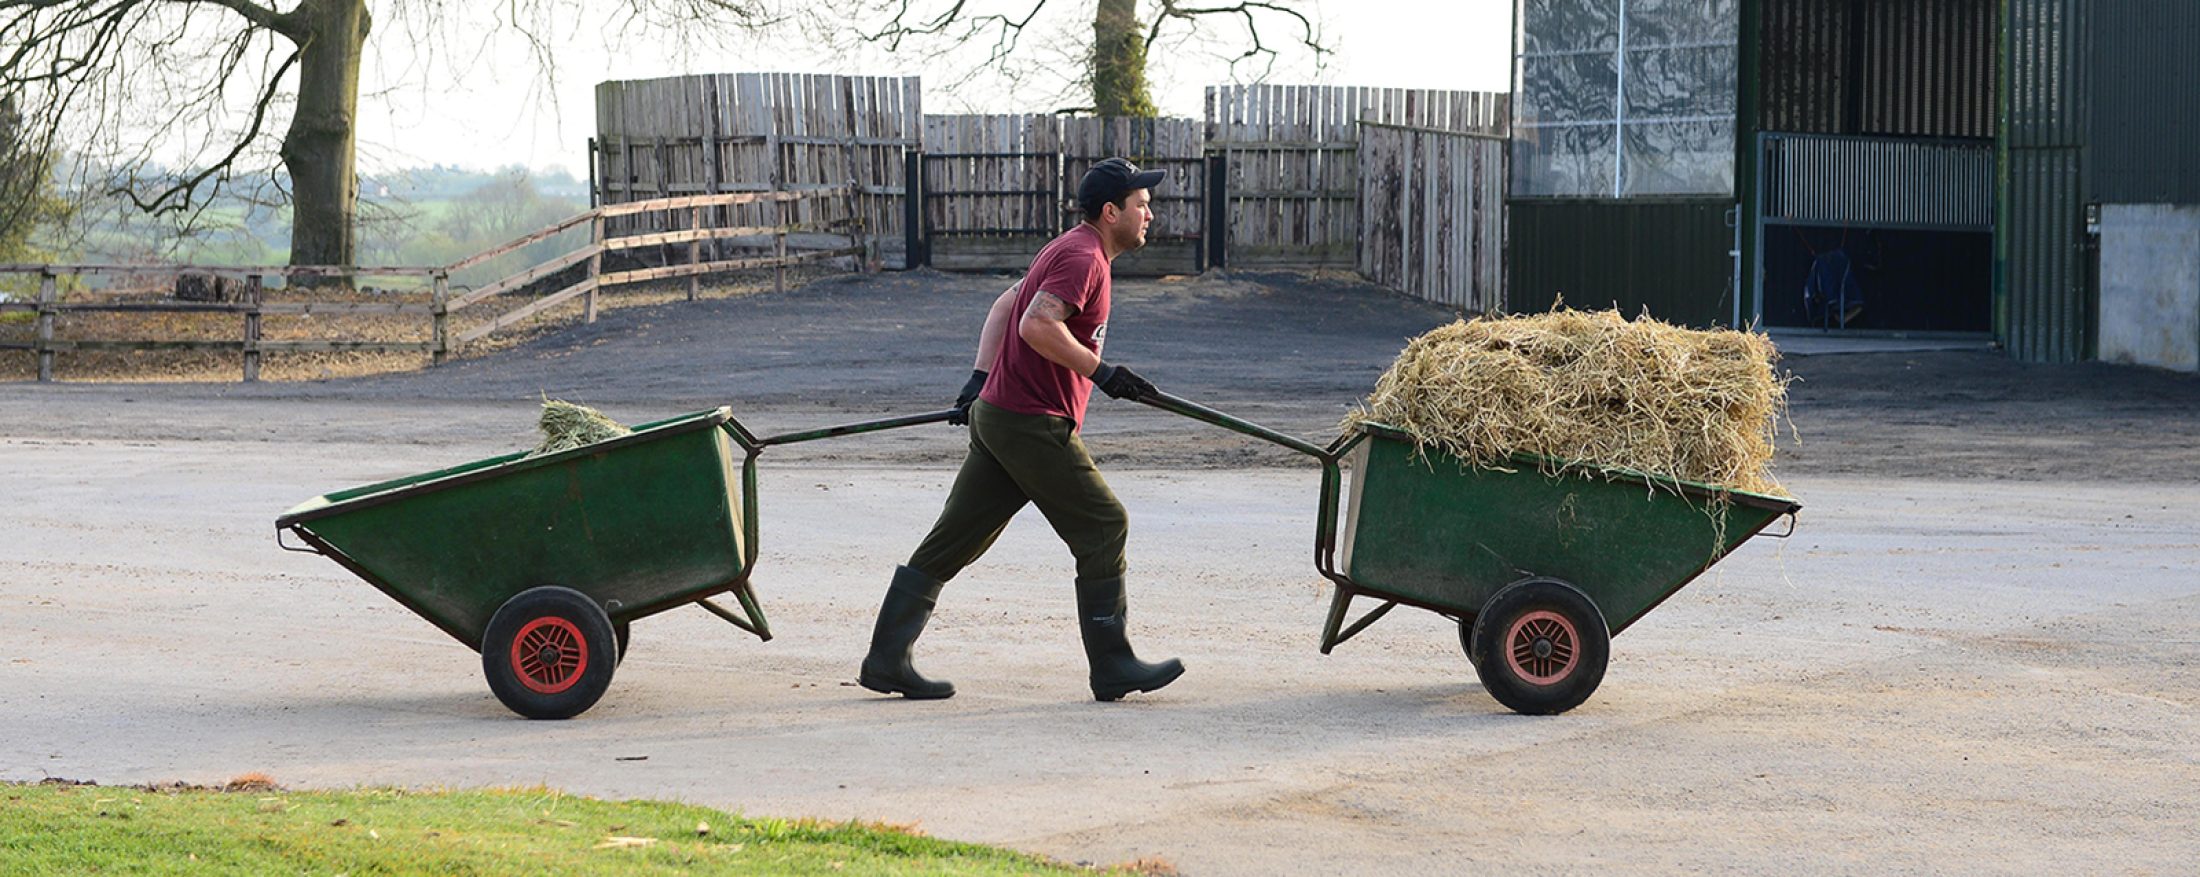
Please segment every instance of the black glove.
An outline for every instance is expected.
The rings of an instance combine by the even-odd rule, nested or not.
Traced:
[[[1101,362],[1090,377],[1102,391],[1112,398],[1136,401],[1158,391],[1154,385],[1125,367]]]
[[[970,407],[979,396],[988,378],[987,371],[974,369],[955,400],[954,412],[947,421],[953,425],[968,425]]]

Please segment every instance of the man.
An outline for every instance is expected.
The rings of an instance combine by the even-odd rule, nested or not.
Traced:
[[[994,301],[982,329],[974,369],[956,404],[971,433],[968,453],[937,522],[906,564],[895,569],[858,682],[870,690],[923,700],[951,697],[953,684],[924,677],[912,667],[911,647],[927,622],[943,584],[983,554],[1026,503],[1035,504],[1074,554],[1080,626],[1095,699],[1112,702],[1132,692],[1158,690],[1183,674],[1181,662],[1144,663],[1134,655],[1124,631],[1127,514],[1100,475],[1078,434],[1094,386],[1116,399],[1136,399],[1155,388],[1127,368],[1101,360],[1111,303],[1111,261],[1143,245],[1152,214],[1150,190],[1166,173],[1141,170],[1121,158],[1098,162],[1081,180],[1077,198],[1085,219],[1041,249],[1025,278]]]

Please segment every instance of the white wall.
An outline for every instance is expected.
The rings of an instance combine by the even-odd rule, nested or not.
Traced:
[[[2101,212],[2100,331],[2099,355],[2103,361],[2138,364],[2189,372],[2200,371],[2200,205],[2104,205]]]

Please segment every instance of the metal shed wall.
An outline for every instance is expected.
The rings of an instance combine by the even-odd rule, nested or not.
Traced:
[[[1994,134],[1995,0],[1762,0],[1757,73],[1762,83],[1760,130],[1805,133],[1984,138]]]
[[[2096,311],[2092,279],[2093,259],[2084,230],[2084,205],[2089,200],[2083,184],[2090,125],[2088,103],[2095,4],[2089,0],[2004,0],[2008,17],[2003,39],[2005,119],[1996,262],[2002,289],[1996,317],[1997,332],[2014,358],[2034,362],[2070,362],[2092,357]]]
[[[2115,14],[2097,16],[2093,23],[2097,44],[2092,90],[2088,187],[2094,202],[2121,204],[2150,203],[2200,204],[2200,97],[2200,4],[2187,0],[2120,0],[2106,4]]]
[[[1695,326],[1724,325],[1731,316],[1733,228],[1725,220],[1732,203],[1723,198],[1658,201],[1632,200],[1511,200],[1507,228],[1507,305],[1515,313],[1546,311],[1561,294],[1567,306],[1587,309],[1614,307],[1631,317],[1646,309],[1658,319]]]

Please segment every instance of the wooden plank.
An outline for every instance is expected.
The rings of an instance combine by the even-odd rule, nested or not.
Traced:
[[[247,302],[229,302],[225,303],[157,301],[153,302],[90,302],[78,301],[56,303],[45,309],[54,312],[80,312],[149,313],[153,312],[174,313],[231,313],[244,314],[257,309]]]
[[[661,231],[652,235],[628,235],[624,237],[613,237],[602,244],[606,251],[629,251],[637,246],[657,246],[661,244],[684,244],[701,240],[726,240],[730,237],[764,237],[781,233],[800,233],[804,231],[836,231],[854,226],[854,219],[820,224],[795,224],[791,226],[735,226],[731,229],[681,229],[677,231]]]
[[[524,271],[498,280],[452,299],[447,306],[447,311],[458,311],[484,300],[528,285],[572,266],[599,256],[607,247],[597,244],[590,244]]]
[[[712,273],[770,267],[861,254],[862,246],[851,246],[836,249],[791,253],[785,257],[767,257],[709,262],[698,265],[677,264],[658,267],[602,274],[601,285],[606,287],[622,284],[687,276],[698,273]]]
[[[598,285],[596,278],[587,279],[500,316],[486,324],[461,333],[458,340],[460,345],[469,344],[496,331],[512,326],[548,309],[595,290]]]
[[[739,192],[711,195],[664,198],[630,202],[607,206],[594,212],[603,217],[609,218],[651,211],[681,210],[696,207],[704,207],[797,201],[846,194],[846,185],[819,185],[800,191],[777,191]]]
[[[599,208],[576,214],[557,223],[445,266],[441,270],[446,273],[454,273],[517,250],[591,221],[598,214]]]
[[[335,352],[374,352],[379,353],[408,352],[433,353],[437,345],[433,341],[417,342],[353,341],[331,340],[263,340],[247,348],[247,352],[276,353]]]
[[[427,316],[436,312],[433,304],[389,302],[265,302],[259,308],[261,314],[275,316],[339,316],[362,315]]]
[[[201,350],[243,352],[246,348],[245,342],[240,340],[51,340],[46,342],[46,350],[63,352],[104,351]]]
[[[215,275],[242,279],[254,275],[300,276],[305,277],[373,276],[404,276],[429,277],[445,269],[438,266],[410,267],[374,266],[207,266],[186,264],[158,265],[107,263],[64,263],[46,264],[9,263],[0,265],[0,274],[11,273],[70,275],[95,275],[110,274],[129,275],[194,273]]]

